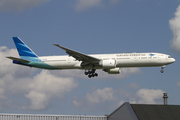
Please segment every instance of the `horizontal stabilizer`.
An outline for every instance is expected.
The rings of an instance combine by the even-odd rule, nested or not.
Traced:
[[[10,59],[13,60],[20,62],[24,62],[28,63],[32,61],[30,61],[18,58],[12,57],[5,57]]]

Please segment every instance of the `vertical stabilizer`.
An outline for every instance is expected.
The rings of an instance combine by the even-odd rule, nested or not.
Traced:
[[[38,57],[24,42],[18,37],[13,37],[14,42],[18,52],[20,56],[21,57]]]

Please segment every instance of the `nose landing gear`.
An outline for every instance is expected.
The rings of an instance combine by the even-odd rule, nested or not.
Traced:
[[[163,70],[166,66],[165,65],[161,67],[161,71],[159,72],[163,73],[165,71]]]
[[[99,74],[95,73],[96,69],[91,69],[93,70],[91,70],[86,71],[85,69],[85,75],[88,75],[89,78],[93,77],[97,77],[98,75]]]

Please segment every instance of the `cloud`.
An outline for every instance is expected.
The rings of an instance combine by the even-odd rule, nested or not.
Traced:
[[[180,21],[179,23],[180,19],[180,4],[176,10],[174,18],[173,17],[170,21],[169,19],[170,28],[173,34],[173,39],[171,41],[171,46],[174,50],[180,54]]]
[[[99,7],[111,5],[113,4],[117,4],[120,0],[77,0],[75,9],[78,11],[88,10],[94,7]]]
[[[31,105],[29,107],[30,109],[37,110],[42,110],[46,108],[47,105],[48,107],[48,97],[46,97],[46,95],[42,93],[39,93],[33,90],[29,92],[30,93],[24,96],[29,99],[31,101]],[[22,107],[25,109],[26,109],[26,107]]]
[[[106,87],[102,89],[97,89],[95,90],[91,93],[86,93],[86,95],[81,99],[80,100],[78,96],[74,97],[73,105],[77,108],[81,109],[83,111],[102,110],[100,111],[106,110],[110,111],[115,109],[127,101],[134,104],[158,104],[162,103],[162,98],[164,91],[159,89],[156,90],[152,89],[147,89],[143,88],[138,90],[134,93],[129,91],[124,90],[123,88],[119,89],[114,89],[110,87]],[[135,91],[135,89],[132,90]],[[137,87],[137,84],[136,85]]]
[[[122,100],[120,100],[120,103],[122,103],[122,101],[127,101],[133,104],[138,104],[136,103],[141,104],[160,104],[164,101],[162,99],[163,93],[166,93],[163,90],[159,89],[148,89],[142,88],[140,89],[134,93],[124,90],[123,89],[119,91],[119,97],[120,95]],[[135,89],[134,90],[135,92]],[[119,103],[118,104],[119,106]]]
[[[96,6],[100,6],[102,1],[103,0],[77,0],[76,10],[86,10],[91,8],[92,7]]]
[[[19,12],[24,10],[27,9],[34,7],[46,2],[51,1],[49,0],[0,0],[0,10],[2,11],[11,12],[15,11]]]
[[[129,88],[134,89],[138,89],[139,87],[140,86],[136,83],[130,83],[128,86]]]
[[[93,90],[95,91],[91,93],[87,93],[84,97],[85,98],[80,99],[80,97],[76,96],[74,98],[73,102],[72,102],[75,107],[78,108],[83,111],[97,111],[101,110],[102,111],[106,109],[106,110],[109,109],[113,110],[114,105],[113,104],[117,102],[118,98],[115,96],[116,92],[116,90],[113,90],[115,89],[108,87],[103,88],[105,89],[101,89]]]
[[[28,109],[33,110],[42,110],[47,109],[50,105],[53,98],[57,98],[62,100],[67,93],[71,91],[78,86],[78,82],[77,84],[74,79],[69,77],[61,77],[54,75],[50,72],[46,70],[42,70],[39,74],[35,73],[37,69],[23,66],[17,65],[12,64],[12,60],[7,59],[6,56],[13,56],[18,57],[17,51],[14,49],[9,49],[5,46],[1,46],[0,49],[0,63],[1,61],[0,68],[0,109],[4,107],[9,104],[10,107],[15,107],[19,109],[24,109],[24,110]],[[27,102],[23,103],[23,102],[17,106],[17,101],[14,101],[17,99],[19,103],[19,101],[23,101],[25,100]],[[12,102],[11,98],[16,98]],[[20,99],[15,97],[20,96]],[[32,74],[35,74],[33,78]]]
[[[42,70],[41,72],[34,77],[32,78],[22,78],[15,81],[12,76],[11,80],[9,77],[11,84],[6,83],[4,86],[8,87],[8,88],[4,90],[8,90],[9,92],[13,90],[14,91],[10,93],[14,95],[19,93],[22,95],[29,101],[29,104],[22,104],[20,107],[20,108],[25,109],[38,110],[42,110],[47,109],[50,105],[53,98],[56,98],[63,99],[65,95],[66,94],[71,91],[78,86],[78,83],[75,82],[73,78],[66,78],[58,77],[54,75],[50,74],[50,72],[46,70]]]
[[[29,99],[30,103],[30,105],[28,106],[23,106],[24,110],[25,109],[42,110],[47,108],[50,104],[52,99],[55,98],[63,99],[65,94],[71,91],[79,85],[72,79],[74,78],[63,78],[55,76],[51,74],[46,70],[42,70],[41,73],[36,75],[31,81],[32,81],[30,84],[26,85],[27,89],[29,89],[29,93],[24,96]]]
[[[1,62],[0,67],[0,77],[3,77],[10,74],[17,78],[19,77],[23,77],[31,75],[35,70],[36,69],[31,69],[27,67],[16,65],[12,64],[12,60],[11,60],[5,57],[10,56],[18,57],[18,54],[16,49],[8,49],[7,47],[3,46],[1,46],[0,49],[0,64]]]
[[[3,103],[6,98],[4,94],[4,89],[1,88],[1,85],[0,88],[0,109],[2,109]]]
[[[163,93],[166,93],[162,90],[158,89],[157,90],[151,89],[139,89],[141,90],[137,91],[136,95],[137,101],[137,103],[144,104],[154,104],[161,103],[162,99]]]
[[[177,82],[176,84],[179,89],[180,87],[180,82]]]
[[[17,82],[12,81],[12,79],[13,77],[17,79],[20,78],[24,78],[25,76],[29,76],[35,71],[34,69],[30,69],[22,66],[22,67],[15,65],[12,64],[12,60],[9,60],[5,57],[8,56],[13,56],[17,57],[18,55],[16,50],[14,49],[9,49],[5,46],[0,46],[0,64],[1,62],[0,67],[0,109],[2,109],[2,106],[6,104],[7,104],[7,94],[9,91],[10,89],[13,93],[14,91],[14,89],[11,89],[12,84]],[[20,85],[16,86],[19,87],[19,86]]]
[[[91,104],[92,103],[99,103],[105,101],[112,101],[116,99],[116,97],[114,95],[115,91],[111,88],[105,87],[107,88],[102,89],[98,89],[92,93],[87,93],[85,98],[87,101],[88,102]]]
[[[122,90],[123,92],[120,93],[120,96],[124,97],[125,102],[126,101],[129,101],[130,103],[137,104],[137,103],[140,104],[158,104],[162,103],[162,99],[163,93],[166,93],[162,90],[158,89],[156,90],[152,89],[148,89],[142,88],[143,89],[139,89],[135,94],[133,94],[130,92],[129,92]]]

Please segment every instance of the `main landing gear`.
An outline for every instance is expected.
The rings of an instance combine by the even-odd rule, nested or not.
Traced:
[[[163,73],[165,71],[163,70],[166,66],[165,65],[161,67],[161,71],[159,72]]]
[[[85,75],[88,75],[89,78],[93,77],[97,77],[98,75],[99,74],[95,73],[96,69],[91,69],[93,70],[91,70],[86,71],[85,69]]]

